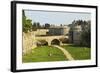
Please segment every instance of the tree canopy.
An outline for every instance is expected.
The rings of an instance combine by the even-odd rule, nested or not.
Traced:
[[[31,19],[27,19],[27,17],[25,15],[24,9],[22,12],[22,20],[23,28],[23,32],[26,32],[31,31],[32,27],[32,20]]]

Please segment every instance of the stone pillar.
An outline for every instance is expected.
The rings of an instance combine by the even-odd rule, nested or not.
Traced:
[[[48,46],[51,46],[51,42],[48,42]]]
[[[48,46],[51,46],[51,41],[48,40]]]
[[[60,40],[60,45],[64,45],[63,44]]]

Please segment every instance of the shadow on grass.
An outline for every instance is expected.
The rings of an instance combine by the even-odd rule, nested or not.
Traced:
[[[74,47],[86,47],[91,48],[88,46],[81,45],[75,44],[70,44],[67,46]]]

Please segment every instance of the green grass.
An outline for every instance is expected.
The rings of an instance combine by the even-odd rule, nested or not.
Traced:
[[[48,46],[40,46],[42,47],[38,47],[34,49],[33,48],[31,52],[24,55],[23,56],[22,60],[24,63],[31,62],[40,62],[53,61],[62,61],[66,60],[66,58],[63,53],[62,51],[57,48]],[[51,57],[50,55],[51,53]]]
[[[78,46],[74,45],[65,45],[61,47],[65,48],[69,53],[70,53],[75,60],[84,60],[92,58],[91,57],[91,48]]]

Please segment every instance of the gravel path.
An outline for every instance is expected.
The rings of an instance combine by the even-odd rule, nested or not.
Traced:
[[[57,45],[52,45],[55,47],[56,47],[62,51],[68,60],[74,60],[74,59],[68,51],[61,47]]]

